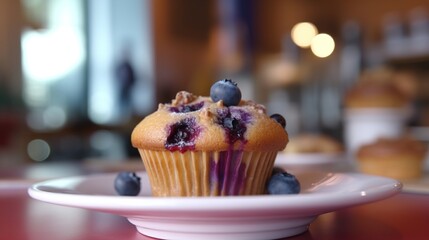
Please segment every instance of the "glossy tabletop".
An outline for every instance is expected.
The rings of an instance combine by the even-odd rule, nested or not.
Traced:
[[[54,205],[38,201],[30,198],[27,193],[27,188],[38,179],[28,179],[28,173],[35,170],[31,168],[23,172],[11,169],[6,175],[4,170],[0,172],[0,239],[60,239],[72,240],[93,239],[154,239],[138,233],[134,227],[124,217],[75,208]],[[321,215],[311,225],[309,231],[287,239],[427,239],[429,232],[429,194],[401,193],[393,197],[373,203],[339,210],[334,212]],[[68,168],[69,172],[64,175],[71,175],[78,173],[116,171],[116,169],[102,168],[83,168],[79,166],[73,168]],[[50,170],[49,166],[45,170]]]

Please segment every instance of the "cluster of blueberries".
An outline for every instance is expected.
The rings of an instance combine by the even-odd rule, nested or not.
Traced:
[[[225,106],[236,106],[240,103],[241,99],[241,92],[236,83],[229,79],[223,79],[213,84],[210,90],[210,95],[211,99],[215,102],[222,100]],[[286,121],[284,117],[282,115],[278,114],[274,114],[270,116],[270,117],[277,121],[284,129],[286,126]]]

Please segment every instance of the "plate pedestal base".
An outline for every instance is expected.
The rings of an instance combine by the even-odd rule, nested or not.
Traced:
[[[253,221],[249,221],[249,219],[237,219],[233,222],[226,217],[225,219],[206,219],[199,221],[194,220],[186,221],[188,220],[172,221],[163,221],[159,219],[145,219],[127,218],[136,227],[139,233],[148,236],[163,239],[188,240],[198,240],[202,239],[213,240],[251,240],[276,239],[294,236],[303,233],[307,231],[311,222],[317,217],[302,217],[304,218],[265,220],[261,219]]]

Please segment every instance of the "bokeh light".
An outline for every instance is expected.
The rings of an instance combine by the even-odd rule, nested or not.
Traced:
[[[35,31],[31,30],[24,31],[22,37],[22,57],[23,71],[26,77],[33,81],[42,82],[50,82],[58,80],[65,76],[77,68],[81,64],[84,62],[85,54],[84,43],[84,39],[81,32],[72,28],[65,27],[59,28],[55,29],[51,29]]]
[[[41,139],[35,139],[31,141],[30,141],[27,146],[27,153],[28,155],[32,160],[40,162],[45,160],[50,156],[51,150],[51,149],[48,143],[45,141]]]
[[[314,37],[311,43],[311,49],[314,55],[318,57],[323,58],[330,56],[333,52],[335,48],[335,42],[333,38],[328,34],[324,33],[320,34],[319,34]]]
[[[300,47],[304,48],[308,48],[311,44],[313,38],[317,35],[318,31],[316,26],[314,24],[307,22],[300,22],[293,27],[291,31],[291,37],[294,43]]]

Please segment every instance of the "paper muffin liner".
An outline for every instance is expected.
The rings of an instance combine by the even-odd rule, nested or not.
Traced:
[[[184,152],[158,151],[139,149],[144,165],[148,174],[153,196],[219,196],[242,195],[251,195],[264,194],[267,180],[271,174],[277,151],[271,152],[249,152],[237,150],[221,151],[188,151]]]

